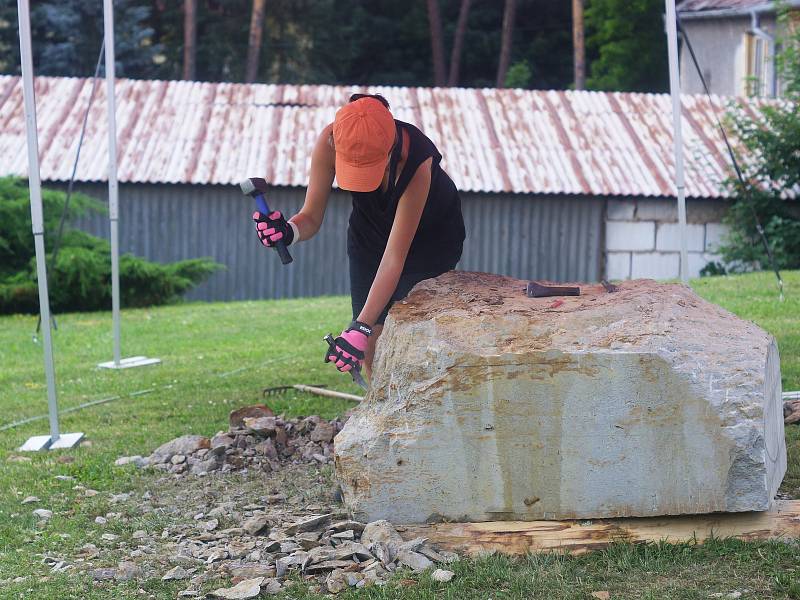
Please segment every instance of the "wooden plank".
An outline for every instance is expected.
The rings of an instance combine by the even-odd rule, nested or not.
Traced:
[[[694,540],[701,542],[711,537],[732,537],[745,540],[788,539],[800,537],[800,500],[776,501],[774,509],[768,512],[730,513],[642,518],[626,518],[588,521],[515,521],[472,523],[449,523],[406,526],[398,529],[405,538],[425,537],[440,548],[469,555],[475,555],[494,551],[510,555],[522,555],[533,552],[557,551],[578,554],[604,547],[615,541],[638,543],[665,541],[676,543]]]

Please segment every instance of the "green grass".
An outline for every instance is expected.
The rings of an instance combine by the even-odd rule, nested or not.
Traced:
[[[227,414],[234,407],[261,401],[261,388],[298,382],[327,384],[343,391],[359,391],[348,379],[323,363],[323,335],[348,322],[349,300],[341,298],[181,305],[123,312],[123,356],[143,354],[163,359],[160,366],[116,372],[96,369],[96,363],[111,359],[111,323],[109,313],[59,315],[54,341],[60,409],[121,395],[121,399],[62,415],[62,432],[84,431],[92,445],[69,452],[37,455],[18,463],[15,449],[31,435],[47,433],[48,423],[42,420],[0,432],[0,580],[29,575],[28,581],[0,587],[0,598],[141,598],[140,586],[155,598],[173,598],[181,587],[155,580],[98,587],[87,577],[51,576],[41,560],[48,553],[70,556],[97,533],[92,519],[108,510],[107,493],[140,489],[153,481],[156,475],[113,467],[113,460],[122,455],[147,454],[160,443],[185,433],[212,434],[226,426]],[[538,556],[519,561],[496,557],[457,563],[455,581],[438,585],[427,576],[397,580],[390,587],[360,592],[358,598],[588,598],[591,591],[610,590],[613,598],[707,598],[709,593],[750,590],[744,598],[800,598],[800,580],[795,570],[800,556],[797,546],[774,543],[745,543],[727,540],[699,546],[616,546],[581,557]],[[800,389],[800,272],[785,273],[787,301],[779,302],[769,273],[694,281],[696,292],[774,333],[781,349],[784,389]],[[13,421],[47,413],[41,346],[32,339],[36,318],[27,316],[0,317],[0,428]],[[350,404],[293,393],[268,398],[272,407],[289,415],[316,413],[330,418],[344,411]],[[784,490],[800,493],[800,427],[791,427],[788,432],[789,468]],[[37,495],[55,515],[45,528],[37,528],[31,506],[19,504],[24,495]],[[102,493],[87,499],[76,483]],[[311,593],[296,587],[290,597],[307,598]],[[55,475],[71,475],[76,481],[57,481]]]

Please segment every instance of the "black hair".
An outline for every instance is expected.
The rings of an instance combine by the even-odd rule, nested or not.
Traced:
[[[349,102],[353,102],[363,98],[371,98],[377,100],[383,104],[387,109],[390,109],[389,101],[380,94],[365,94],[355,93],[349,98]]]

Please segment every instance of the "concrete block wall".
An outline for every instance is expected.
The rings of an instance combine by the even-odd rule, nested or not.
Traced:
[[[640,278],[667,279],[676,279],[680,277],[680,231],[678,223],[676,201],[657,199],[625,199],[621,200],[609,200],[607,205],[605,231],[605,278],[612,280],[620,280]],[[707,263],[721,260],[716,250],[728,230],[721,222],[728,205],[721,201],[699,201],[687,200],[687,225],[690,277],[696,277]]]

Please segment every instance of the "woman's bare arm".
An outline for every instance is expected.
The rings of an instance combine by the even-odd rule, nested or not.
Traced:
[[[430,188],[432,159],[428,158],[418,169],[400,199],[385,251],[382,258],[365,304],[357,320],[368,324],[374,325],[396,288],[406,260],[410,246],[415,235],[426,203]]]
[[[290,218],[289,222],[294,224],[298,231],[299,237],[297,241],[310,239],[317,233],[322,224],[335,174],[335,151],[329,141],[331,137],[332,125],[328,125],[323,130],[316,142],[312,153],[309,180],[304,203],[299,213]]]

